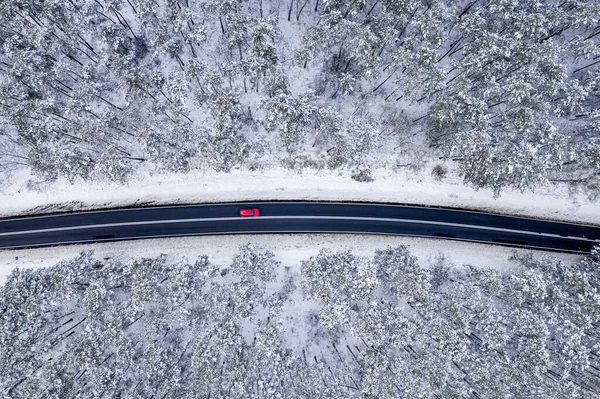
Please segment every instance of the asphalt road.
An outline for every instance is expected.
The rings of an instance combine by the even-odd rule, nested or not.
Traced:
[[[497,215],[477,212],[411,206],[353,203],[285,202],[252,202],[181,206],[139,208],[86,212],[22,218],[0,219],[0,248],[38,247],[65,244],[176,236],[232,234],[290,233],[357,233],[435,237],[563,251],[588,252],[595,245],[600,245],[600,227]],[[260,208],[261,216],[253,218],[239,218],[239,208]]]

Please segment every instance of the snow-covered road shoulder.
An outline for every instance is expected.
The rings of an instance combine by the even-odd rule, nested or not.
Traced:
[[[407,245],[423,266],[431,264],[440,256],[445,256],[454,266],[460,267],[467,264],[482,268],[489,267],[502,270],[515,267],[516,263],[510,259],[513,253],[524,254],[532,251],[500,246],[438,239],[373,235],[320,234],[280,234],[275,241],[264,235],[182,237],[86,244],[32,249],[0,250],[0,286],[5,282],[8,275],[15,267],[24,268],[36,268],[53,266],[62,260],[73,258],[82,250],[93,250],[96,259],[110,258],[125,261],[131,258],[156,257],[165,254],[171,262],[176,263],[184,257],[192,260],[201,255],[208,255],[213,262],[220,265],[228,265],[241,246],[248,244],[270,250],[286,265],[298,264],[302,260],[316,255],[323,247],[336,251],[351,249],[357,256],[372,257],[376,249],[383,249],[388,246]],[[575,254],[553,253],[553,256],[566,261],[573,261],[582,257]]]
[[[125,185],[103,182],[78,182],[74,185],[63,180],[53,183],[38,191],[28,189],[25,182],[29,176],[16,177],[12,184],[0,191],[0,217],[59,212],[147,205],[187,204],[236,201],[273,200],[317,200],[383,202],[451,207],[590,224],[600,224],[600,204],[589,201],[584,195],[570,195],[566,185],[554,185],[540,189],[535,193],[523,193],[505,190],[499,199],[494,198],[491,190],[475,190],[466,186],[458,179],[447,178],[442,181],[435,180],[426,172],[431,169],[425,168],[420,174],[407,170],[392,172],[379,170],[374,173],[375,181],[367,183],[353,181],[347,172],[323,170],[310,170],[297,173],[282,169],[271,169],[263,171],[234,170],[229,173],[221,173],[212,171],[183,174],[140,174]]]

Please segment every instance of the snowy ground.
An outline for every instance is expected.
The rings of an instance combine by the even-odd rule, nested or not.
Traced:
[[[569,195],[567,185],[558,184],[539,189],[536,193],[523,193],[505,190],[498,199],[494,199],[491,190],[476,190],[465,186],[458,178],[450,177],[438,182],[431,175],[434,163],[423,166],[418,172],[405,168],[394,171],[374,171],[375,182],[363,183],[352,180],[349,172],[322,170],[307,170],[297,173],[279,168],[275,168],[259,171],[235,170],[225,174],[211,171],[183,174],[150,174],[141,172],[126,185],[103,182],[77,182],[73,185],[65,181],[59,181],[43,187],[39,192],[26,187],[27,175],[15,176],[9,185],[0,190],[0,216],[11,216],[61,211],[80,210],[145,205],[183,204],[251,200],[336,200],[386,202],[455,207],[600,225],[600,203],[590,202],[584,195]]]
[[[388,246],[407,245],[413,255],[418,257],[421,265],[426,266],[430,264],[441,254],[458,266],[469,264],[476,266],[506,269],[516,265],[508,259],[515,249],[507,247],[439,239],[371,235],[325,234],[283,234],[274,239],[269,235],[217,236],[170,238],[77,245],[71,245],[47,248],[19,250],[0,250],[0,285],[4,284],[7,275],[14,267],[31,268],[52,266],[59,261],[73,257],[80,251],[92,249],[98,259],[107,257],[125,260],[130,258],[155,257],[163,253],[168,255],[168,260],[175,263],[183,257],[193,260],[203,254],[208,255],[213,263],[220,265],[228,265],[240,246],[249,243],[262,248],[271,250],[284,265],[298,266],[299,262],[317,254],[322,247],[337,250],[351,249],[355,254],[362,256],[372,256],[376,249],[382,249]],[[582,256],[567,254],[552,254],[562,260],[575,260]],[[544,251],[534,251],[541,256]],[[518,250],[520,254],[528,251]]]
[[[457,179],[452,178],[436,181],[430,175],[433,164],[424,166],[419,172],[401,169],[395,172],[376,171],[374,183],[362,183],[352,180],[347,172],[312,170],[296,173],[280,169],[272,169],[255,172],[235,170],[227,174],[210,171],[182,174],[141,174],[125,186],[112,183],[78,182],[74,185],[60,181],[49,185],[38,191],[28,189],[25,183],[29,176],[18,176],[0,192],[0,216],[10,216],[63,211],[121,207],[136,205],[159,205],[251,200],[335,200],[387,202],[455,207],[586,223],[600,224],[600,205],[580,196],[570,197],[566,186],[550,186],[533,194],[510,191],[503,192],[501,198],[495,199],[489,190],[474,190],[465,186]],[[164,253],[176,259],[186,256],[192,260],[201,254],[207,254],[218,264],[227,264],[239,246],[248,242],[274,251],[280,260],[290,265],[317,253],[323,246],[335,249],[351,248],[358,254],[371,255],[374,250],[389,245],[407,244],[424,266],[439,253],[443,253],[458,265],[469,263],[478,266],[509,267],[512,248],[441,240],[376,236],[338,235],[281,235],[275,240],[258,235],[178,238],[97,244],[75,245],[40,249],[0,251],[0,285],[4,282],[7,274],[15,267],[43,267],[52,265],[85,249],[94,249],[98,257],[131,257],[154,256]]]

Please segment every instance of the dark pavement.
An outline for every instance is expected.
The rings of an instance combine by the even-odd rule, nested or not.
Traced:
[[[456,239],[564,251],[587,252],[595,245],[600,244],[600,227],[448,209],[395,205],[356,203],[306,202],[250,202],[200,205],[137,208],[6,219],[0,219],[0,248],[40,247],[59,244],[191,235],[284,233],[366,233],[419,236]],[[239,218],[239,208],[254,208],[260,208],[261,216],[254,218]]]

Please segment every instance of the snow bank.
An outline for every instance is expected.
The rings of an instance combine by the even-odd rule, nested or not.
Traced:
[[[260,171],[236,170],[226,173],[210,171],[184,174],[148,174],[140,173],[126,185],[102,182],[79,182],[72,184],[65,181],[55,182],[38,191],[28,189],[25,183],[29,176],[23,175],[15,178],[13,183],[0,191],[0,216],[11,216],[53,212],[147,205],[185,204],[252,200],[318,200],[386,202],[453,207],[600,225],[600,204],[589,201],[584,195],[570,194],[566,185],[556,184],[541,189],[534,193],[523,193],[505,190],[499,199],[494,199],[491,190],[476,190],[465,186],[459,179],[452,177],[437,182],[431,175],[434,163],[414,172],[404,167],[396,171],[377,170],[373,174],[375,181],[366,184],[352,180],[349,172],[322,170],[305,170],[299,173],[277,168]]]
[[[506,269],[517,265],[508,259],[516,249],[501,246],[437,239],[372,235],[330,234],[280,234],[275,241],[264,235],[212,236],[169,238],[62,246],[35,249],[7,250],[0,251],[0,285],[4,284],[7,276],[14,267],[35,268],[52,266],[62,260],[74,257],[79,251],[92,249],[98,259],[109,258],[124,260],[131,258],[154,257],[165,254],[175,263],[183,257],[193,260],[204,254],[208,255],[211,261],[219,265],[228,265],[241,246],[247,243],[272,251],[284,265],[297,266],[299,262],[317,254],[322,247],[337,250],[351,249],[358,256],[372,257],[376,249],[382,249],[388,246],[407,245],[413,255],[417,256],[422,266],[432,264],[438,255],[443,254],[456,266],[468,264],[480,267],[488,267]],[[578,260],[582,255],[562,254],[552,254],[564,260]],[[519,249],[521,255],[529,250]],[[533,251],[540,254],[544,251]]]

